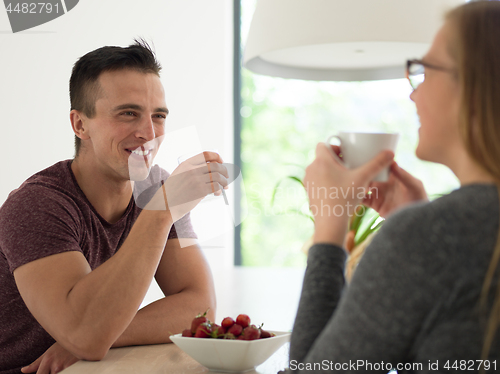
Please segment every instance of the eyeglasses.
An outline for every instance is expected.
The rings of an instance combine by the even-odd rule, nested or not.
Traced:
[[[406,70],[406,76],[409,81],[411,86],[415,91],[421,83],[425,80],[425,69],[428,68],[448,72],[455,72],[455,70],[453,69],[432,65],[425,62],[421,60],[413,59],[415,60],[408,60]]]

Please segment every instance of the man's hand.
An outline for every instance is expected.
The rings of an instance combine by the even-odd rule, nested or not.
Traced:
[[[58,343],[56,342],[43,354],[39,358],[29,365],[20,370],[24,373],[51,374],[59,373],[61,371],[70,366],[79,359],[65,349]]]
[[[222,160],[218,154],[214,152],[203,152],[182,162],[159,188],[155,195],[145,207],[144,210],[169,210],[174,222],[181,218],[190,211],[206,196],[211,193],[220,194],[223,188],[227,188],[229,175],[226,166],[222,164]]]
[[[377,211],[382,217],[387,218],[392,212],[413,202],[422,201],[427,201],[428,199],[422,182],[397,165],[394,161],[391,166],[391,171],[387,182],[372,182],[369,187],[372,193],[367,195],[363,201],[363,204]]]

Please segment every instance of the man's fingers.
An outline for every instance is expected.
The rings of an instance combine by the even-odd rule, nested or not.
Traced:
[[[204,151],[204,152],[194,155],[184,161],[180,164],[189,165],[192,167],[198,167],[203,166],[208,163],[223,163],[223,161],[219,154],[215,152],[208,151]]]
[[[24,373],[30,373],[35,372],[38,368],[42,359],[43,356],[40,356],[39,358],[32,363],[27,366],[24,367],[20,370]]]
[[[207,167],[204,171],[205,173],[216,172],[217,172],[223,175],[227,178],[229,178],[229,173],[228,168],[231,167],[231,164],[208,163],[207,163]]]
[[[210,173],[209,175],[208,173],[209,179],[206,183],[209,183],[213,185],[214,191],[211,192],[214,192],[224,188],[228,186],[229,184],[228,180],[223,176],[221,174],[215,173]]]
[[[202,153],[205,160],[205,162],[210,162],[223,163],[223,161],[221,157],[218,153],[210,151],[205,151]]]
[[[240,176],[241,170],[237,165],[228,163],[223,163],[225,164],[211,164],[210,163],[212,172],[217,172],[224,176],[227,180],[229,185],[230,184],[236,179]]]
[[[209,172],[208,174],[210,179],[210,184],[212,189],[212,193],[215,193],[215,190],[213,180],[213,174],[210,169],[210,164],[207,164],[207,165]]]
[[[36,372],[36,374],[52,374],[51,371],[50,365],[45,362],[42,361]]]
[[[34,364],[29,364],[31,365],[26,366],[22,368],[21,367],[21,372],[26,373],[31,373],[35,371],[37,369],[31,369],[31,366]]]
[[[240,170],[236,165],[215,163],[205,163],[199,167],[183,169],[180,167],[166,179],[163,186],[159,183],[152,186],[145,191],[139,196],[136,196],[136,203],[139,207],[143,208],[147,206],[149,210],[158,210],[167,209],[187,203],[199,201],[209,194],[218,192],[223,189],[227,189],[230,183],[240,176]],[[221,191],[218,195],[222,194]]]
[[[166,189],[166,197],[169,208],[171,208],[182,204],[196,201],[202,199],[209,194],[220,190],[228,185],[228,181],[221,173],[201,173],[197,168],[188,172],[170,176],[165,183]]]
[[[201,154],[197,154],[187,159],[180,164],[186,164],[192,167],[193,166],[197,167],[204,166],[207,162],[204,153],[199,153]]]

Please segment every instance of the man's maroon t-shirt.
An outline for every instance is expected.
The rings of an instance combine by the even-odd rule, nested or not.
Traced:
[[[0,374],[20,373],[20,368],[29,364],[45,352],[55,341],[34,318],[24,303],[18,291],[13,275],[14,270],[22,265],[47,256],[69,251],[78,251],[84,255],[92,270],[110,258],[120,247],[125,240],[141,210],[132,197],[125,213],[118,222],[110,224],[97,213],[78,185],[71,169],[71,159],[58,163],[32,176],[17,189],[13,191],[0,209]],[[167,239],[180,237],[189,238],[196,238],[188,214],[174,224]],[[166,178],[169,174],[161,170],[162,178]]]

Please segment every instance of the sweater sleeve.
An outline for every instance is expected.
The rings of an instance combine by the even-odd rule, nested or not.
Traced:
[[[406,362],[411,356],[412,346],[432,308],[436,308],[436,300],[443,299],[443,293],[450,287],[440,277],[446,257],[443,247],[452,248],[453,242],[444,243],[443,238],[432,234],[433,229],[423,224],[426,218],[421,214],[397,214],[389,219],[371,243],[358,267],[350,285],[344,290],[343,266],[345,256],[341,248],[331,245],[316,245],[310,250],[299,307],[292,335],[290,353],[290,369],[297,373],[330,372],[334,369],[341,373],[353,371],[370,372],[388,372],[387,367]],[[365,365],[353,367],[352,363]],[[374,365],[383,363],[385,367],[381,367]],[[375,366],[369,367],[368,362]]]
[[[297,314],[293,328],[290,350],[290,359],[301,363],[307,354],[317,337],[325,327],[331,316],[337,307],[344,284],[344,269],[346,254],[342,248],[336,246],[325,244],[317,244],[309,249],[308,265],[304,277],[304,281]]]

